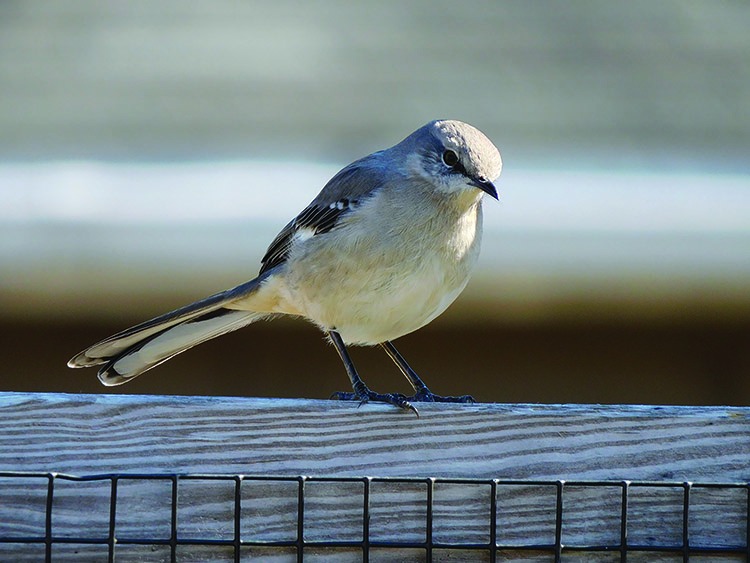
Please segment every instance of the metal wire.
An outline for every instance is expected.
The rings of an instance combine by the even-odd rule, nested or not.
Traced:
[[[563,554],[575,552],[619,553],[619,560],[624,563],[630,554],[641,552],[681,555],[683,561],[689,562],[692,555],[711,555],[717,560],[730,555],[735,562],[738,554],[750,562],[750,483],[714,483],[627,481],[546,481],[489,479],[338,477],[196,474],[110,474],[79,476],[54,473],[0,472],[0,479],[31,480],[46,479],[46,491],[43,535],[24,535],[6,532],[12,529],[13,521],[0,521],[0,544],[44,546],[45,562],[53,562],[53,546],[60,544],[106,545],[109,563],[117,562],[117,547],[127,545],[168,546],[170,562],[178,560],[178,546],[225,546],[232,549],[235,563],[241,560],[242,548],[258,547],[296,550],[297,562],[304,562],[305,553],[314,548],[355,548],[361,550],[363,562],[368,563],[372,549],[420,549],[426,561],[432,561],[434,551],[440,549],[484,552],[493,563],[505,553],[532,552],[547,553],[554,562],[561,562]],[[316,483],[362,484],[362,526],[360,539],[344,540],[308,539],[305,533],[308,488]],[[502,513],[498,506],[498,493],[520,486],[554,488],[554,541],[550,543],[499,542],[498,520]],[[436,487],[448,485],[488,486],[490,491],[489,516],[489,542],[441,541],[435,532],[436,507],[435,503]],[[371,526],[373,486],[382,483],[419,485],[425,488],[425,532],[423,541],[398,541],[373,539]],[[225,481],[233,485],[232,537],[191,537],[178,533],[178,510],[180,486],[188,481]],[[255,537],[242,529],[242,484],[252,482],[296,484],[296,538],[271,540]],[[117,536],[118,497],[122,483],[137,480],[160,480],[170,483],[170,529],[168,538]],[[83,530],[80,536],[53,534],[53,516],[56,487],[64,482],[109,482],[109,507],[106,537],[90,537]],[[616,542],[596,544],[563,543],[563,524],[566,514],[566,494],[612,487],[619,489],[619,528]],[[634,489],[681,489],[681,543],[658,545],[635,544],[630,541],[630,506]],[[691,501],[696,492],[710,490],[738,491],[744,497],[744,542],[740,545],[712,545],[691,539]],[[1,512],[3,519],[11,518],[6,512]]]

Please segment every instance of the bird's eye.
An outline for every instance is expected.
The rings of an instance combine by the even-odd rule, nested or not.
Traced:
[[[442,160],[445,165],[449,167],[453,167],[458,163],[459,159],[457,154],[449,149],[444,151],[442,155]]]

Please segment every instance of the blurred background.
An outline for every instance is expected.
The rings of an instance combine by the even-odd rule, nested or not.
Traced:
[[[309,203],[328,178],[350,161],[395,143],[435,117],[459,119],[479,127],[500,147],[506,167],[498,183],[500,203],[487,199],[483,253],[474,279],[451,309],[427,327],[396,342],[401,351],[436,394],[470,394],[486,402],[750,404],[750,9],[750,3],[689,0],[559,4],[516,2],[289,1],[124,2],[4,0],[0,7],[0,389],[15,391],[188,394],[322,398],[350,387],[340,360],[318,330],[299,319],[257,324],[189,351],[121,388],[103,388],[92,370],[70,371],[64,364],[75,352],[123,328],[254,277],[267,244],[284,224]],[[405,381],[381,350],[355,349],[352,356],[366,382],[377,391],[409,391]]]

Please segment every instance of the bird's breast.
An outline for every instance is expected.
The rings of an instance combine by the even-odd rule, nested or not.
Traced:
[[[379,221],[377,225],[365,225],[361,223],[377,218],[377,214],[368,214],[363,218],[353,217],[353,221],[332,232],[314,237],[292,253],[287,270],[288,289],[297,310],[325,330],[338,330],[345,342],[352,344],[373,344],[397,338],[424,326],[445,310],[465,287],[478,255],[481,233],[481,208],[478,204],[463,212],[447,218],[435,212],[424,222],[413,216],[410,221],[400,220],[391,223],[401,225],[399,229],[377,231],[377,227],[387,228],[389,221]],[[378,236],[365,236],[375,232]]]

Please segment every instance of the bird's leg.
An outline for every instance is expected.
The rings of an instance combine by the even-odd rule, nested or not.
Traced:
[[[352,384],[353,393],[337,392],[331,395],[331,399],[346,400],[359,400],[361,404],[371,401],[385,402],[413,412],[419,417],[417,409],[409,402],[403,394],[379,394],[370,390],[362,380],[358,374],[345,345],[340,335],[335,331],[328,331],[328,335],[335,347],[343,363]]]
[[[415,393],[413,397],[407,397],[407,400],[417,402],[446,402],[469,403],[476,403],[475,399],[469,395],[455,397],[451,396],[445,397],[433,394],[422,380],[418,376],[401,355],[389,340],[379,344],[399,368],[414,389]]]

